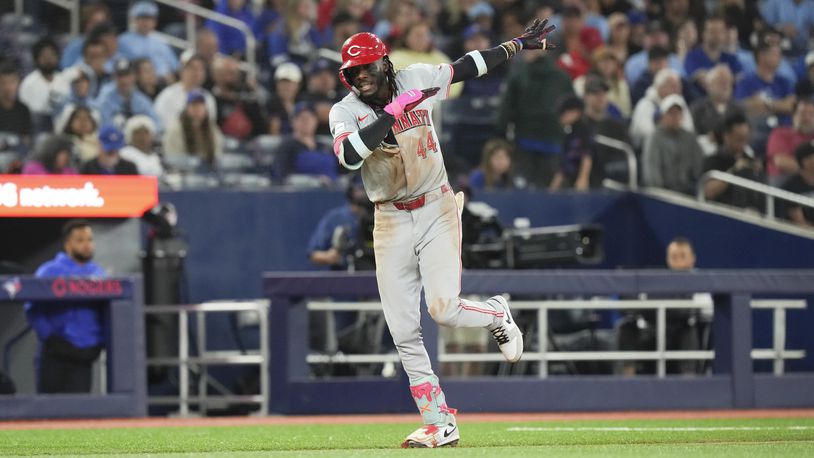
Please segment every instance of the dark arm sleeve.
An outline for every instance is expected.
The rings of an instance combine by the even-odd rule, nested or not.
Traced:
[[[378,119],[369,125],[359,130],[358,133],[365,146],[370,150],[375,150],[385,138],[393,125],[395,121],[395,117],[383,111],[379,115]],[[354,165],[363,160],[346,136],[342,141],[345,162],[349,165]]]
[[[464,55],[452,64],[454,72],[452,82],[455,83],[477,77],[478,75],[477,67],[473,58],[469,55]],[[480,52],[487,67],[487,72],[506,62],[509,58],[506,50],[501,46],[497,46]]]

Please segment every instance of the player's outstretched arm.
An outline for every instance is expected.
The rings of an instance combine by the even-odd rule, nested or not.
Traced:
[[[374,122],[357,131],[343,136],[339,136],[335,139],[334,150],[341,164],[346,168],[353,170],[360,168],[362,161],[369,156],[384,140],[396,120],[406,112],[410,111],[428,98],[436,95],[440,88],[435,87],[421,90],[412,89],[399,94],[392,102],[387,105]]]
[[[452,81],[454,83],[481,76],[512,58],[518,52],[524,49],[554,49],[554,45],[547,42],[547,36],[555,29],[554,25],[548,25],[548,19],[541,20],[538,18],[526,29],[522,35],[493,48],[481,51],[471,51],[456,61],[452,65],[454,71]]]

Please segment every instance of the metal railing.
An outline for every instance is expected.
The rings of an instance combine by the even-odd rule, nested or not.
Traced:
[[[706,183],[712,180],[722,181],[732,186],[744,188],[764,195],[766,199],[766,204],[765,217],[772,220],[775,219],[775,199],[779,199],[791,202],[805,207],[814,208],[814,199],[787,191],[758,182],[733,175],[722,171],[713,170],[705,173],[699,180],[697,190],[697,200],[702,203],[707,201],[705,190]]]
[[[635,153],[631,145],[616,139],[602,135],[595,135],[594,139],[598,144],[621,151],[625,154],[628,170],[628,185],[629,189],[635,191],[637,188],[637,184],[638,168]]]
[[[65,9],[68,10],[70,17],[70,35],[78,35],[80,32],[80,0],[44,0],[47,2]],[[19,16],[24,13],[24,0],[15,0],[15,14]]]
[[[179,354],[177,358],[147,358],[147,366],[177,366],[179,370],[179,396],[148,396],[148,403],[156,405],[179,405],[179,416],[190,416],[189,405],[198,405],[201,412],[205,413],[207,406],[216,403],[250,403],[259,405],[258,415],[268,414],[269,396],[269,327],[268,314],[269,302],[264,300],[245,302],[219,302],[185,305],[153,305],[145,307],[145,314],[178,314],[178,324]],[[252,312],[257,313],[260,336],[260,348],[256,351],[207,351],[207,343],[205,314],[213,312]],[[259,365],[260,391],[258,395],[234,395],[207,374],[208,365]],[[191,312],[195,314],[197,332],[196,341],[198,356],[190,356],[189,339],[189,316]],[[190,374],[193,365],[198,370],[198,383],[197,396],[190,396]],[[223,394],[215,396],[209,395],[208,389],[210,384]]]
[[[622,310],[643,309],[656,310],[656,351],[548,351],[547,338],[540,338],[538,351],[523,353],[523,361],[540,361],[538,374],[541,379],[548,376],[548,362],[573,361],[620,361],[643,360],[656,361],[658,377],[666,377],[666,362],[678,360],[713,360],[715,355],[713,350],[666,350],[666,310],[671,309],[683,309],[712,310],[712,301],[680,300],[625,300],[591,299],[587,300],[511,301],[512,310],[536,310],[538,332],[548,329],[548,310]],[[768,349],[752,349],[751,358],[757,360],[773,360],[773,373],[781,376],[784,372],[784,361],[788,359],[801,359],[805,357],[805,350],[786,350],[786,309],[806,309],[806,300],[763,299],[751,301],[751,309],[774,309],[773,338],[773,347]],[[398,354],[364,354],[348,355],[338,354],[334,355],[308,355],[306,361],[311,364],[322,363],[376,363],[399,362]],[[501,353],[446,353],[442,333],[439,333],[438,362],[501,362],[505,360]],[[308,303],[308,310],[333,311],[381,311],[381,302],[334,302],[314,301]]]
[[[185,18],[186,34],[186,40],[159,32],[168,42],[172,46],[183,49],[194,48],[197,34],[196,16],[216,22],[237,29],[244,35],[246,42],[245,63],[241,66],[250,78],[254,78],[257,72],[256,57],[257,44],[253,32],[244,22],[226,15],[210,10],[186,1],[172,0],[154,0],[157,2],[177,9],[187,13]]]

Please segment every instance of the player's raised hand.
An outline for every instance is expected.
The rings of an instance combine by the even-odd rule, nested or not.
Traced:
[[[404,113],[413,109],[428,98],[434,96],[441,89],[438,87],[432,87],[434,88],[422,89],[424,90],[413,89],[406,91],[400,94],[389,104],[384,109],[386,112],[398,118]]]
[[[555,45],[547,42],[547,36],[557,27],[554,25],[548,25],[548,19],[544,19],[536,18],[531,25],[527,27],[522,35],[514,39],[522,45],[522,49],[556,49]]]

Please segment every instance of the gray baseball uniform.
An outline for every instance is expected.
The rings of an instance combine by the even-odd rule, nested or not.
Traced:
[[[421,336],[420,321],[420,293],[423,285],[429,312],[437,324],[452,327],[489,327],[503,318],[503,312],[486,303],[460,299],[461,249],[460,217],[456,201],[449,185],[437,136],[432,121],[433,105],[447,97],[453,74],[451,65],[414,64],[397,73],[396,82],[399,91],[440,87],[440,91],[397,119],[392,129],[397,145],[381,144],[363,163],[361,169],[364,185],[369,198],[376,203],[375,222],[373,235],[378,285],[386,321],[412,385],[419,386],[428,380],[437,385]],[[335,141],[339,141],[377,119],[374,110],[352,93],[331,108],[330,125]],[[434,419],[425,417],[425,423],[434,423]]]

